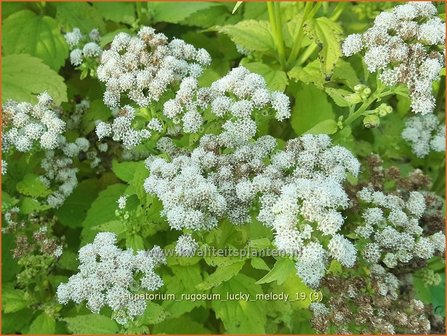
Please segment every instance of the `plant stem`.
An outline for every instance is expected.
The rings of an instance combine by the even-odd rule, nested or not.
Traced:
[[[359,108],[359,109],[349,115],[346,119],[344,123],[344,126],[348,126],[362,115],[376,100],[381,98],[384,97],[383,92],[384,87],[380,85],[379,85],[374,93],[365,101],[363,103]],[[387,91],[387,93],[392,93],[389,91]]]
[[[136,3],[136,10],[138,22],[140,22],[142,17],[142,8],[141,3],[142,2],[138,1]]]
[[[302,41],[304,36],[304,32],[303,27],[309,13],[312,7],[312,3],[311,2],[307,2],[305,6],[304,13],[300,21],[298,31],[295,36],[294,39],[293,46],[287,62],[288,69],[290,66],[291,68],[292,62],[296,61],[297,56],[299,51],[301,48]]]
[[[287,69],[286,68],[286,58],[285,53],[284,40],[282,34],[282,22],[278,3],[267,2],[267,6],[269,17],[269,19],[273,35],[274,40],[278,53],[279,61],[283,70]]]

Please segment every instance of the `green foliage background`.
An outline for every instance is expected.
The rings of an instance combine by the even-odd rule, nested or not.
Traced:
[[[183,2],[179,3],[84,2],[68,3],[23,2],[15,3],[2,2],[3,33],[2,38],[2,99],[36,102],[36,95],[46,89],[67,112],[73,109],[73,103],[87,97],[92,104],[82,120],[82,127],[73,138],[91,133],[96,119],[105,120],[112,115],[102,102],[103,87],[96,78],[88,75],[88,69],[74,70],[67,60],[69,51],[62,34],[78,26],[84,34],[96,27],[102,34],[101,45],[106,46],[117,32],[135,32],[142,25],[150,25],[170,37],[177,37],[210,51],[213,63],[200,79],[200,84],[206,85],[226,74],[231,68],[240,64],[252,71],[263,75],[271,89],[283,91],[293,100],[293,116],[286,124],[271,123],[265,126],[270,134],[285,140],[307,133],[330,133],[335,142],[349,148],[361,159],[372,152],[380,154],[386,166],[395,165],[404,173],[420,166],[434,181],[433,190],[444,197],[445,181],[444,154],[432,154],[424,159],[417,159],[400,137],[410,103],[404,88],[397,88],[383,100],[372,102],[371,110],[383,102],[390,104],[395,111],[381,120],[379,127],[366,129],[359,117],[347,125],[340,117],[354,111],[353,103],[347,98],[359,82],[375,89],[376,77],[368,74],[359,57],[353,57],[348,61],[341,58],[340,41],[350,33],[364,31],[378,13],[394,5],[390,3],[320,3],[311,17],[302,18],[307,13],[304,3],[276,3],[282,22],[269,20],[267,3],[243,3],[232,13],[236,3]],[[10,256],[14,243],[13,237],[4,234],[2,240],[2,293],[3,333],[59,334],[72,333],[290,333],[313,333],[310,323],[309,299],[290,302],[190,301],[173,302],[153,301],[143,316],[137,319],[129,329],[123,331],[110,317],[110,311],[96,316],[83,306],[60,306],[54,298],[55,288],[77,270],[76,255],[79,247],[91,241],[98,231],[111,231],[118,234],[123,246],[139,249],[150,248],[155,244],[165,247],[173,246],[178,234],[169,230],[167,224],[159,215],[161,205],[157,199],[145,193],[141,185],[149,173],[142,162],[119,162],[114,159],[110,170],[99,176],[91,168],[79,161],[79,185],[63,206],[54,212],[57,219],[55,231],[58,236],[65,236],[67,245],[63,255],[57,263],[37,274],[26,288],[18,288],[15,283],[16,274],[23,270]],[[229,292],[260,293],[312,293],[295,274],[293,263],[289,259],[261,258],[196,257],[189,259],[171,257],[161,273],[165,283],[162,291],[169,293],[223,293]],[[37,179],[36,170],[41,156],[37,155],[22,155],[9,163],[9,176],[2,184],[3,209],[18,205],[22,213],[41,212],[44,216],[47,210],[38,200],[49,193]],[[203,241],[211,246],[240,248],[249,245],[260,249],[271,246],[272,232],[255,222],[245,227],[235,227],[225,222],[216,230],[203,236]],[[428,288],[416,283],[417,297],[439,309],[444,310],[445,276],[440,286]],[[124,193],[130,195],[129,202],[134,215],[130,221],[119,221],[115,215],[117,198]],[[445,76],[436,85],[438,115],[444,118]],[[443,273],[444,263],[434,263],[433,270]],[[439,2],[438,9],[445,20],[445,6]],[[335,264],[332,271],[338,272]]]

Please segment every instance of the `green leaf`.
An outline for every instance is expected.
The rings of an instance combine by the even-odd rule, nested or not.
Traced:
[[[327,120],[322,121],[305,132],[307,134],[334,134],[338,129],[337,123],[335,120],[331,119],[327,119]]]
[[[43,312],[34,319],[30,326],[28,333],[33,334],[54,334],[56,330],[56,321],[54,317],[50,316],[44,312]]]
[[[89,33],[92,29],[96,28],[100,30],[101,32],[105,30],[105,26],[100,12],[94,7],[86,2],[61,2],[55,4],[57,9],[56,15],[56,19],[62,24],[66,31],[70,31],[74,28],[79,28],[83,34]]]
[[[134,23],[136,19],[135,14],[135,4],[128,2],[93,2],[93,7],[97,9],[102,15],[105,19],[117,22],[125,23],[130,24]]]
[[[219,32],[228,35],[234,43],[243,47],[250,51],[255,51],[263,53],[271,54],[273,55],[275,51],[275,47],[272,35],[271,35],[269,23],[267,21],[245,20],[247,21],[242,21],[234,25],[229,25],[217,27],[216,28]]]
[[[64,252],[58,261],[57,265],[61,268],[65,270],[68,270],[73,272],[77,270],[78,268],[79,263],[77,259],[77,254],[70,250],[64,250]]]
[[[339,24],[326,17],[320,17],[309,21],[308,22],[306,31],[311,39],[313,39],[319,48],[319,57],[323,73],[327,76],[331,76],[336,63],[342,55],[341,48],[342,30]]]
[[[70,196],[65,201],[63,205],[56,211],[56,215],[61,223],[66,226],[73,228],[81,226],[87,214],[88,209],[97,196],[98,194],[98,183],[96,179],[87,179],[78,184],[78,185]]]
[[[340,80],[347,84],[346,85],[352,89],[353,89],[355,85],[357,85],[360,81],[355,70],[354,69],[351,64],[341,59],[339,59],[334,69],[334,70],[332,78],[334,80]]]
[[[145,167],[145,165],[144,161],[137,162],[129,161],[118,162],[117,160],[113,160],[112,165],[112,170],[118,178],[125,182],[129,183],[133,178],[136,170],[141,166]]]
[[[153,302],[148,302],[144,313],[139,318],[138,316],[137,322],[141,323],[142,324],[157,324],[163,321],[166,317],[166,313],[162,307],[160,305]]]
[[[208,2],[181,2],[183,3],[175,2],[150,2],[146,4],[151,12],[151,16],[154,22],[161,22],[178,23],[184,20],[194,13],[201,10],[211,8],[209,7],[217,6],[220,4]]]
[[[16,187],[17,191],[25,195],[35,197],[43,197],[48,196],[52,191],[46,187],[36,174],[27,174],[21,181],[17,183]]]
[[[203,301],[197,301],[181,299],[181,295],[192,294],[197,294],[197,290],[195,286],[202,281],[201,271],[199,265],[195,264],[196,265],[180,266],[172,266],[170,267],[175,276],[168,276],[164,279],[166,286],[166,293],[171,293],[176,296],[177,300],[167,300],[162,303],[162,307],[173,317],[178,317],[193,310],[194,308],[205,305]]]
[[[300,135],[311,129],[320,122],[329,119],[336,119],[332,109],[332,105],[327,100],[327,95],[321,90],[312,85],[301,85],[297,88],[295,97],[296,99],[295,105],[293,108],[291,120],[292,127],[297,134]]]
[[[197,322],[193,320],[188,316],[181,316],[181,317],[164,321],[161,323],[154,326],[153,333],[156,334],[187,334],[191,335],[200,334],[210,334],[211,332],[209,329],[205,328],[202,324]]]
[[[5,101],[9,99],[20,101],[26,101],[36,103],[37,101],[36,95],[46,91],[52,96],[56,105],[61,103],[67,101],[67,88],[64,82],[64,79],[48,66],[43,63],[41,59],[24,54],[20,55],[15,54],[3,57],[2,62],[2,100]]]
[[[281,285],[273,285],[273,293],[288,294],[290,298],[289,300],[295,309],[302,308],[308,308],[311,302],[311,293],[314,293],[314,291],[305,285],[299,277],[294,273],[295,268],[293,268],[293,272],[289,273],[289,275]],[[299,297],[303,295],[304,299],[297,299],[297,295]]]
[[[126,186],[123,184],[115,184],[109,186],[104,190],[99,193],[98,196],[91,205],[87,213],[87,215],[82,225],[85,228],[87,228],[107,222],[115,219],[115,211],[117,208],[117,202],[118,198],[122,195],[124,191]]]
[[[264,64],[259,62],[252,63],[244,64],[242,65],[247,68],[247,69],[264,77],[265,80],[268,86],[271,90],[280,91],[284,91],[288,83],[288,81],[286,73],[280,70],[276,70]]]
[[[231,334],[265,334],[265,328],[266,319],[265,308],[265,301],[260,300],[256,300],[256,295],[263,295],[261,287],[255,283],[255,280],[243,274],[239,274],[230,280],[224,283],[218,287],[214,288],[213,293],[220,295],[220,300],[212,300],[211,305],[216,315],[223,323],[225,327],[225,332]],[[248,294],[251,300],[257,301],[233,300],[226,300],[227,294],[240,294]]]
[[[25,292],[21,290],[15,289],[12,284],[4,284],[2,290],[2,309],[4,313],[11,313],[16,312],[27,307],[29,303],[25,296]]]
[[[118,325],[110,318],[102,315],[96,314],[91,314],[87,315],[80,315],[73,317],[69,317],[62,319],[67,322],[67,326],[68,330],[74,334],[113,334],[118,332]]]
[[[352,92],[343,89],[327,87],[328,88],[325,88],[326,93],[331,97],[338,106],[343,107],[347,107],[351,105],[353,105],[361,101],[360,96],[358,101],[355,101],[351,98],[348,101],[347,97],[352,96],[350,97],[355,97],[357,95],[353,95]]]
[[[12,256],[11,250],[16,247],[15,241],[16,242],[15,238],[13,234],[3,234],[1,242],[2,260],[3,265],[8,265],[8,267],[2,267],[1,271],[2,277],[2,282],[6,284],[6,281],[11,281],[15,280],[17,273],[21,270],[21,266],[18,265],[16,260]],[[4,291],[3,294],[4,297]]]
[[[253,268],[261,270],[265,270],[270,271],[270,268],[265,262],[262,258],[258,257],[253,257],[251,260],[251,264]]]
[[[211,288],[215,287],[237,275],[244,265],[246,261],[242,261],[234,263],[229,265],[217,267],[216,271],[213,273],[201,283],[196,286],[197,289],[202,290],[207,290]]]
[[[29,326],[33,316],[33,312],[29,309],[23,309],[17,312],[8,314],[2,314],[2,335],[13,334],[23,334],[22,330],[23,330]]]
[[[122,221],[118,220],[112,220],[105,223],[92,227],[92,229],[96,232],[112,232],[118,235],[122,234],[126,232],[126,227]]]
[[[53,69],[57,70],[65,63],[65,59],[68,57],[68,47],[61,33],[57,22],[53,18],[46,16],[40,16],[29,10],[22,10],[9,16],[3,23],[3,32],[2,36],[3,42],[3,51],[5,55],[18,54],[28,54],[40,58]],[[18,60],[15,65],[19,65]]]
[[[143,250],[144,250],[144,242],[141,236],[137,234],[131,234],[133,235],[128,235],[126,239],[126,247],[129,248],[133,249],[134,251]]]
[[[48,209],[51,208],[47,205],[43,205],[37,200],[33,198],[28,197],[24,197],[21,202],[20,207],[20,209],[21,213],[25,214],[29,214],[35,212],[43,211]]]
[[[293,261],[287,258],[283,258],[277,260],[272,270],[259,280],[255,283],[260,284],[269,283],[275,281],[280,285],[284,283],[284,282],[295,269],[295,266]]]
[[[296,81],[300,81],[306,84],[312,84],[321,89],[323,89],[323,85],[325,82],[324,77],[321,71],[320,61],[315,60],[303,67],[297,65],[294,67],[287,73],[289,77],[296,80]]]
[[[141,161],[136,167],[133,178],[129,181],[129,187],[126,191],[128,194],[133,193],[135,193],[140,201],[146,200],[147,194],[144,188],[144,182],[149,175],[149,171],[143,161]]]
[[[258,238],[260,239],[256,239],[250,240],[249,244],[250,248],[255,249],[261,250],[264,249],[271,247],[272,243],[271,242],[268,238]]]

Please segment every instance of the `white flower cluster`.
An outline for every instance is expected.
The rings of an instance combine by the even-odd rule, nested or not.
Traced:
[[[343,218],[339,210],[348,207],[348,197],[342,186],[348,172],[356,176],[359,171],[359,163],[348,150],[339,146],[330,146],[330,138],[325,135],[306,135],[288,142],[284,150],[276,151],[276,140],[269,135],[228,150],[234,144],[223,141],[220,135],[206,135],[201,138],[200,145],[190,155],[180,154],[170,162],[160,158],[148,158],[147,164],[151,174],[144,183],[146,192],[155,194],[163,203],[163,214],[172,228],[179,230],[185,228],[193,230],[213,229],[217,224],[219,219],[225,217],[236,225],[251,222],[251,211],[254,201],[259,197],[261,207],[257,219],[275,230],[275,244],[279,250],[299,256],[297,267],[300,276],[306,284],[316,287],[325,272],[328,256],[337,259],[346,267],[352,267],[356,258],[356,250],[350,241],[337,233],[343,224]],[[327,252],[319,243],[312,242],[314,228],[324,235],[332,236]],[[169,152],[176,152],[169,146]],[[311,241],[306,246],[304,241]]]
[[[135,255],[133,249],[123,250],[116,246],[116,234],[108,232],[97,233],[93,243],[83,246],[79,251],[79,272],[69,278],[68,283],[59,285],[57,289],[57,299],[62,304],[66,304],[71,300],[78,304],[87,300],[87,306],[93,313],[98,314],[103,307],[107,306],[112,309],[114,319],[121,324],[125,324],[135,317],[143,314],[146,308],[146,302],[142,300],[135,300],[132,295],[142,289],[153,291],[159,289],[163,284],[162,278],[153,271],[158,265],[166,263],[165,257],[161,249],[157,246],[148,251],[138,250]]]
[[[77,66],[81,65],[86,59],[96,59],[100,57],[103,51],[99,44],[100,38],[100,34],[98,30],[94,28],[86,37],[82,34],[79,28],[74,28],[73,31],[69,32],[64,35],[66,41],[71,51],[70,54],[70,61],[72,65]]]
[[[445,125],[439,122],[437,118],[434,114],[429,114],[427,115],[417,115],[410,118],[406,121],[405,128],[401,134],[402,138],[410,143],[413,153],[418,157],[424,157],[429,154],[430,151],[441,152],[445,152]]]
[[[194,239],[191,234],[183,234],[178,238],[177,243],[175,247],[175,253],[179,256],[190,257],[194,256],[195,253],[199,246],[198,244]]]
[[[253,179],[253,184],[260,186],[262,191],[260,198],[261,207],[257,219],[275,230],[275,244],[279,250],[298,256],[297,267],[298,274],[305,283],[312,287],[317,287],[321,278],[325,274],[328,256],[337,260],[346,267],[352,267],[356,259],[356,249],[350,241],[337,233],[343,225],[344,220],[340,210],[347,208],[349,204],[348,196],[344,190],[343,184],[348,173],[358,176],[360,165],[356,158],[344,147],[330,145],[330,138],[326,135],[305,135],[299,138],[288,141],[285,145],[285,149],[274,154],[271,159],[271,165]],[[332,237],[326,249],[318,242],[314,241],[314,230],[319,231],[318,235],[328,236]]]
[[[65,129],[65,122],[59,118],[59,114],[52,108],[53,101],[46,91],[38,96],[38,103],[34,105],[24,102],[7,101],[3,106],[2,111],[3,126],[2,135],[2,146],[3,152],[7,152],[10,148],[14,148],[20,152],[30,152],[35,144],[39,143],[40,148],[47,150],[51,150],[57,148],[61,140],[61,135]]]
[[[196,49],[191,45],[179,39],[174,39],[169,42],[167,37],[161,33],[156,33],[154,29],[149,27],[142,27],[139,31],[137,36],[132,36],[126,33],[120,33],[116,35],[109,49],[103,52],[97,72],[99,80],[106,84],[106,91],[104,95],[104,103],[111,107],[119,107],[122,94],[126,94],[129,99],[142,107],[148,106],[152,101],[158,101],[171,86],[176,85],[188,76],[196,77],[200,76],[205,66],[209,65],[211,60],[209,54],[203,49]]]
[[[348,36],[342,46],[344,56],[351,56],[365,49],[364,60],[370,72],[379,72],[380,80],[387,85],[392,86],[399,84],[404,84],[408,87],[412,101],[411,105],[413,112],[424,114],[431,113],[435,106],[435,100],[432,94],[432,82],[438,79],[444,64],[445,44],[445,24],[437,15],[437,8],[429,2],[411,2],[406,4],[395,6],[391,12],[383,12],[377,16],[372,27],[362,34],[353,34]]]
[[[40,180],[49,188],[53,190],[56,185],[58,190],[52,192],[48,197],[47,200],[48,205],[55,208],[60,207],[68,196],[73,192],[78,183],[76,175],[79,169],[73,167],[73,159],[78,156],[80,152],[86,152],[89,150],[90,144],[88,140],[84,138],[77,138],[74,143],[67,143],[63,136],[59,147],[61,151],[51,150],[45,152],[45,156],[41,163],[41,166],[45,172],[44,175],[40,176]]]
[[[3,175],[7,174],[7,167],[8,165],[6,161],[2,159],[1,162],[1,174]]]
[[[209,109],[217,118],[228,119],[222,127],[226,131],[221,134],[222,139],[229,148],[244,143],[255,135],[256,129],[255,123],[252,119],[252,115],[256,112],[268,113],[274,111],[276,120],[282,121],[290,117],[290,103],[288,97],[280,92],[272,92],[268,89],[264,78],[257,74],[252,73],[243,67],[238,67],[231,70],[227,75],[212,83],[210,87],[199,89],[197,79],[190,77],[185,79],[181,84],[174,99],[168,100],[164,105],[163,114],[177,124],[183,122],[183,131],[187,133],[197,133],[203,123],[202,115]]]
[[[423,236],[423,229],[419,224],[419,220],[423,214],[426,207],[424,194],[416,191],[410,192],[408,198],[405,200],[399,196],[392,194],[388,195],[380,191],[374,191],[371,187],[366,187],[359,191],[357,195],[361,201],[370,207],[365,209],[362,214],[364,225],[358,226],[355,231],[360,238],[367,242],[362,251],[363,256],[368,263],[375,264],[381,261],[389,268],[394,268],[400,263],[407,263],[414,258],[430,259],[437,251],[442,253],[445,249],[445,236],[441,231],[427,237]]]
[[[151,132],[149,128],[144,128],[139,130],[132,126],[136,119],[136,113],[134,108],[128,105],[127,105],[122,108],[115,111],[115,117],[112,124],[103,121],[99,121],[96,126],[96,133],[99,140],[101,140],[106,137],[111,136],[113,140],[122,142],[125,148],[129,149],[139,145],[143,141],[151,136]]]
[[[98,78],[106,84],[107,90],[104,96],[105,103],[115,109],[113,123],[98,122],[96,129],[99,140],[109,135],[116,141],[123,142],[127,149],[138,145],[151,135],[151,131],[159,133],[165,131],[169,135],[175,135],[182,131],[186,133],[197,133],[204,123],[203,116],[210,109],[214,118],[228,119],[221,127],[226,131],[221,134],[222,139],[229,147],[244,143],[256,134],[256,124],[251,117],[257,112],[267,114],[274,112],[276,120],[282,121],[290,116],[290,103],[287,96],[279,92],[270,92],[262,76],[250,72],[242,67],[234,68],[225,76],[206,87],[200,88],[197,79],[203,69],[211,60],[209,54],[204,50],[195,48],[178,39],[169,42],[164,34],[156,34],[152,28],[142,27],[136,38],[123,33],[118,34],[113,41],[110,49],[103,54],[101,64],[98,69]],[[127,105],[120,109],[121,94],[125,94],[140,107],[146,107],[155,101],[163,104],[163,120],[153,118],[142,127],[142,122],[137,122],[136,110]],[[163,102],[164,94],[169,88],[174,97]]]

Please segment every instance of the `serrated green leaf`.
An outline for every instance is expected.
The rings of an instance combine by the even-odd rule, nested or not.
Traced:
[[[161,22],[178,23],[184,20],[194,13],[204,9],[207,9],[214,6],[218,6],[220,4],[209,2],[184,2],[180,3],[176,2],[149,2],[147,5],[149,10],[151,11],[151,16],[154,22]]]
[[[111,21],[124,23],[131,24],[136,20],[135,4],[130,2],[93,2],[93,6],[99,11],[104,18]]]
[[[122,221],[118,220],[112,220],[105,223],[92,227],[92,229],[96,232],[112,232],[118,235],[122,234],[126,232],[126,227],[124,223]]]
[[[43,197],[48,196],[52,191],[41,181],[37,175],[33,174],[26,174],[21,181],[17,183],[16,187],[17,191],[24,195],[35,197]]]
[[[133,178],[138,167],[142,166],[145,167],[144,161],[137,162],[129,161],[118,162],[117,160],[113,160],[112,165],[112,170],[118,178],[125,182],[129,183]]]
[[[66,31],[70,31],[74,28],[79,28],[82,33],[86,34],[90,32],[93,28],[99,29],[101,32],[105,30],[105,25],[103,21],[101,13],[95,8],[87,2],[62,2],[55,4],[57,9],[56,14],[56,18],[62,25]]]
[[[125,188],[125,184],[116,184],[109,186],[104,190],[99,193],[98,196],[91,205],[87,213],[87,215],[82,225],[85,228],[87,228],[107,222],[115,218],[115,211],[117,207],[117,201],[119,197],[123,194]]]
[[[31,324],[28,333],[33,334],[54,334],[56,330],[56,321],[54,317],[50,316],[44,312],[43,312],[36,317]]]
[[[253,268],[260,270],[265,270],[270,271],[270,268],[262,258],[258,257],[253,257],[250,261]]]
[[[265,329],[266,318],[265,309],[265,301],[260,300],[256,300],[256,295],[263,294],[261,287],[255,283],[255,280],[243,274],[239,274],[230,280],[213,289],[213,294],[219,294],[222,299],[212,301],[211,305],[216,315],[224,324],[226,332],[230,334],[265,334]],[[251,300],[257,301],[229,300],[226,299],[228,294],[240,294],[248,294]]]
[[[129,248],[133,249],[134,251],[143,250],[145,249],[144,244],[144,242],[141,236],[137,234],[131,234],[133,235],[128,235],[126,238],[126,247]]]
[[[142,324],[157,324],[163,321],[166,317],[166,313],[162,307],[158,304],[153,302],[148,302],[144,314],[137,318],[137,323]]]
[[[154,326],[153,334],[187,334],[191,335],[202,334],[210,334],[211,332],[209,329],[205,328],[202,324],[195,321],[188,316],[181,316],[181,317],[164,321],[161,323]]]
[[[273,69],[267,65],[259,62],[243,64],[247,69],[262,76],[265,80],[268,86],[271,90],[280,91],[284,91],[288,83],[288,81],[286,73],[280,70]]]
[[[327,87],[328,88],[325,88],[326,93],[331,97],[338,106],[343,107],[347,107],[354,104],[351,104],[353,103],[357,103],[361,101],[359,96],[359,101],[352,101],[352,103],[351,102],[346,99],[346,97],[351,96],[352,96],[352,92],[343,89]]]
[[[118,332],[118,325],[110,318],[102,315],[96,314],[91,314],[87,315],[80,315],[73,317],[67,317],[63,319],[67,324],[68,330],[74,334],[113,334]]]
[[[19,54],[28,54],[40,58],[53,69],[58,70],[65,62],[65,60],[68,56],[68,47],[61,33],[57,21],[48,16],[40,16],[29,10],[22,10],[9,16],[3,23],[3,31],[2,35],[3,47],[3,51],[5,55]]]
[[[201,283],[196,286],[197,289],[202,290],[207,290],[214,287],[219,286],[223,282],[227,281],[236,275],[237,275],[244,265],[246,261],[239,261],[241,262],[236,262],[229,265],[217,267],[216,271],[213,273]]]
[[[332,106],[327,100],[327,96],[323,91],[312,85],[301,85],[297,88],[295,97],[296,99],[295,105],[293,108],[291,120],[292,127],[298,135],[304,134],[308,130],[309,130],[323,120],[331,119],[335,119],[335,116],[333,112]]]
[[[47,210],[51,207],[47,205],[42,205],[39,201],[33,198],[25,197],[21,200],[20,207],[20,209],[21,213],[26,214],[30,214],[30,213],[42,211]]]
[[[333,134],[338,131],[338,126],[336,121],[332,119],[328,119],[323,121],[322,121],[305,132],[305,134]]]
[[[89,179],[79,183],[71,195],[67,198],[62,206],[56,211],[56,215],[62,224],[72,228],[81,226],[83,221],[87,215],[87,211],[98,194],[98,181],[95,179]]]
[[[17,262],[13,257],[11,251],[13,249],[16,247],[14,235],[10,234],[3,234],[1,244],[2,257],[2,261],[3,265],[8,265],[8,267],[2,267],[1,271],[3,284],[7,281],[12,281],[16,279],[16,275],[21,268],[17,263]],[[4,289],[7,287],[3,287],[3,291]],[[4,291],[3,294],[4,297]]]
[[[2,58],[2,100],[5,101],[11,99],[18,101],[25,101],[33,103],[37,102],[36,96],[44,91],[48,91],[54,100],[55,104],[58,105],[62,102],[67,101],[67,88],[62,77],[60,76],[40,59],[26,54],[16,54],[6,56]]]
[[[277,260],[271,271],[262,278],[255,283],[260,284],[269,283],[275,281],[280,285],[286,280],[295,269],[295,266],[293,261],[287,258],[282,258]]]
[[[234,43],[243,47],[250,51],[255,51],[263,53],[271,54],[273,55],[275,51],[275,47],[272,35],[271,35],[269,22],[265,21],[248,20],[242,21],[234,25],[229,25],[217,27],[215,28],[220,32],[229,36]]]
[[[197,294],[198,292],[195,287],[198,283],[202,282],[202,278],[200,268],[198,264],[193,265],[183,266],[171,266],[171,269],[175,276],[169,276],[165,278],[166,292],[174,294],[177,298],[177,300],[167,300],[162,303],[162,307],[169,313],[171,317],[178,317],[186,313],[191,311],[195,308],[204,305],[204,302],[199,300],[195,301],[191,300],[181,299],[181,295],[192,294]]]
[[[249,244],[250,248],[261,250],[261,249],[265,249],[271,246],[272,245],[271,241],[267,238],[258,238],[260,239],[256,239],[250,240]]]
[[[65,270],[73,271],[73,272],[77,270],[78,268],[79,263],[77,259],[77,254],[70,250],[64,250],[64,252],[58,261],[57,265],[61,268]]]
[[[305,30],[310,38],[318,45],[319,50],[319,57],[321,64],[321,68],[325,76],[331,76],[336,63],[342,55],[341,49],[342,31],[339,23],[332,21],[326,17],[320,17],[318,18],[307,21],[307,29]]]
[[[338,80],[343,81],[346,85],[352,89],[353,89],[355,85],[357,85],[360,81],[354,69],[351,64],[341,59],[339,59],[335,66],[334,71],[332,77],[333,80]]]
[[[27,307],[29,303],[25,296],[25,292],[21,290],[15,289],[11,283],[7,285],[3,285],[2,290],[2,309],[4,313],[13,313],[18,311]]]
[[[320,61],[315,60],[303,67],[299,66],[298,65],[294,67],[287,73],[289,77],[297,81],[301,81],[306,84],[312,84],[321,89],[322,89],[325,82],[324,77],[321,71]]]

